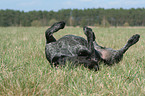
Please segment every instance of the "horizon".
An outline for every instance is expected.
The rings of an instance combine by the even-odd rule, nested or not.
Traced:
[[[22,10],[12,9],[0,9],[1,10],[11,10],[16,11],[25,12],[38,11],[44,11],[51,12],[49,11],[57,12],[61,10],[66,10],[70,9],[70,10],[76,10],[74,9],[80,10],[93,9],[106,9],[104,10],[112,9],[116,9],[114,10],[121,9],[125,10],[138,9],[145,9],[144,7],[142,8],[103,8],[99,7],[101,8],[87,8],[81,9],[75,8],[71,9],[71,8],[65,9],[61,9],[54,11],[56,10],[34,10],[36,9],[27,11]]]
[[[0,10],[7,10],[5,9],[13,10],[17,10],[26,12],[33,11],[54,11],[56,12],[60,10],[67,9],[72,9],[70,10],[76,9],[80,10],[89,9],[94,9],[92,8],[96,9],[100,8],[109,9],[121,9],[119,8],[126,9],[132,9],[132,8],[136,9],[141,8],[145,8],[145,0],[108,0],[110,1],[106,0],[72,0],[74,1],[70,0],[65,0],[61,1],[57,0],[50,1],[52,0],[20,0],[22,1],[18,0],[1,0],[0,6]]]

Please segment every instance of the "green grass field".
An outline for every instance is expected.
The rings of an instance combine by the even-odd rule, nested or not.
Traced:
[[[92,28],[96,36],[96,40],[99,44],[104,46],[109,47],[116,49],[119,49],[124,46],[127,40],[134,34],[140,34],[141,36],[140,41],[129,49],[124,56],[123,60],[119,63],[111,67],[101,64],[100,65],[100,71],[96,72],[80,66],[76,68],[72,68],[68,65],[64,68],[60,68],[56,70],[50,67],[49,62],[46,60],[44,51],[45,47],[45,38],[44,33],[47,28],[45,27],[37,27],[39,28],[31,27],[6,27],[8,28],[1,27],[0,30],[0,96],[45,96],[104,96],[145,96],[145,28]],[[66,28],[54,34],[57,39],[67,34],[71,34],[81,36],[86,38],[83,33],[82,28]]]

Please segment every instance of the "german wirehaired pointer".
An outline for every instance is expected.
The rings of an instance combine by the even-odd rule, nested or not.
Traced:
[[[67,35],[57,40],[53,37],[53,33],[57,32],[59,30],[64,28],[65,24],[66,23],[62,21],[54,24],[49,28],[45,31],[46,41],[45,52],[47,60],[50,62],[51,66],[55,66],[56,67],[59,65],[65,65],[66,61],[68,61],[75,65],[82,64],[84,64],[84,66],[89,68],[90,69],[94,69],[95,71],[99,70],[99,62],[102,61],[106,64],[108,65],[112,65],[113,63],[117,63],[122,59],[123,55],[128,49],[129,47],[133,45],[139,41],[140,35],[137,34],[132,36],[128,41],[124,47],[119,50],[114,50],[110,48],[106,48],[101,46],[96,43],[95,39],[95,35],[91,28],[85,27],[83,29],[85,36],[86,34],[87,40],[86,40],[82,37],[71,35]]]

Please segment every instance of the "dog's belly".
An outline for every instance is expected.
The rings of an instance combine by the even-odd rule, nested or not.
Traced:
[[[54,42],[47,44],[46,43],[45,51],[47,59],[50,61],[55,57],[59,57],[64,56],[69,57],[76,56],[78,55],[78,51],[81,49],[82,50],[88,50],[87,46],[87,42],[84,38],[77,36],[71,35],[67,35],[61,38],[55,42]]]

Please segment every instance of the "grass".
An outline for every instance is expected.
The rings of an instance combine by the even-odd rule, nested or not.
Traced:
[[[0,30],[0,73],[0,96],[43,96],[61,96],[59,95],[66,96],[81,96],[79,95],[88,96],[144,96],[145,94],[145,52],[144,54],[145,46],[145,28],[92,28],[96,35],[96,41],[100,44],[104,46],[109,47],[116,49],[120,49],[133,34],[140,34],[141,36],[140,41],[135,45],[130,48],[124,56],[123,60],[119,63],[111,67],[105,66],[107,65],[100,64],[100,71],[96,72],[80,66],[76,68],[71,68],[68,63],[65,68],[60,68],[56,70],[50,67],[49,62],[46,60],[44,51],[45,47],[45,42],[44,33],[47,28],[43,27],[38,28],[32,27],[9,27],[5,28],[1,27]],[[82,28],[66,28],[57,33],[55,33],[55,37],[58,39],[63,36],[67,34],[72,34],[80,36],[86,38],[82,31]]]

